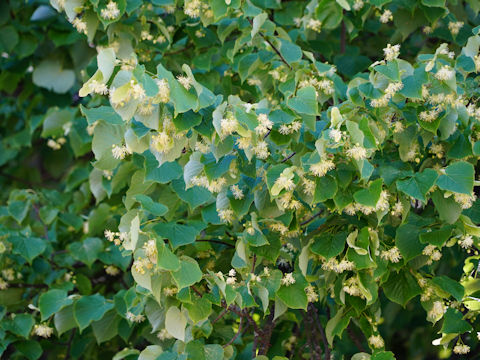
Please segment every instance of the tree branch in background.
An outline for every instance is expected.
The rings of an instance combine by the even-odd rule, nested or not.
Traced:
[[[240,320],[238,329],[237,333],[233,336],[231,340],[224,345],[223,346],[224,348],[228,346],[234,342],[239,336],[242,333],[243,317],[240,317]]]
[[[277,54],[280,58],[287,66],[291,71],[292,69],[292,68],[288,62],[285,59],[280,52],[273,44],[264,34],[259,31],[258,33],[272,48]],[[248,20],[253,27],[253,22],[249,17]]]

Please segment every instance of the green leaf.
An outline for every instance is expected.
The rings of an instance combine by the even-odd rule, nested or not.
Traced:
[[[75,302],[73,306],[73,316],[81,332],[93,322],[102,319],[107,311],[113,308],[113,303],[107,302],[105,298],[99,294],[88,296],[84,296]]]
[[[375,71],[376,71],[384,75],[389,79],[393,81],[400,81],[400,73],[399,69],[398,62],[394,60],[395,61],[389,61],[387,64],[383,65],[378,65],[374,67]]]
[[[68,298],[68,294],[67,291],[59,289],[53,289],[42,294],[39,298],[39,307],[41,315],[41,320],[43,321],[63,308],[73,303],[72,299]]]
[[[427,202],[425,197],[427,193],[435,183],[437,179],[438,175],[436,171],[432,169],[427,168],[421,173],[417,173],[413,176],[405,180],[397,180],[396,184],[398,189],[408,195],[424,202]]]
[[[262,26],[268,18],[268,14],[264,12],[262,12],[254,17],[252,27],[251,33],[250,35],[253,40],[254,37],[258,32]]]
[[[238,72],[240,76],[241,81],[244,82],[262,63],[257,52],[252,54],[247,54],[242,57],[239,62]]]
[[[215,360],[224,358],[224,350],[221,345],[215,344],[208,344],[204,346],[205,358],[205,360]]]
[[[86,118],[89,125],[93,124],[97,121],[102,120],[109,124],[116,125],[122,125],[125,123],[122,119],[115,111],[112,107],[108,106],[102,106],[95,108],[87,108],[80,104],[80,109],[82,113]]]
[[[414,74],[403,79],[402,78],[403,88],[398,93],[404,96],[410,98],[421,99],[422,97],[422,87],[428,80],[427,74],[422,67],[414,69]]]
[[[388,299],[405,307],[409,300],[421,293],[421,289],[418,284],[415,278],[411,274],[406,271],[401,270],[398,274],[391,272],[387,282],[382,285],[385,294]]]
[[[353,194],[354,200],[360,204],[367,206],[375,207],[379,199],[382,189],[383,181],[381,178],[371,182],[368,189],[362,189],[357,191]]]
[[[76,242],[69,245],[68,248],[74,258],[84,263],[89,267],[97,260],[100,253],[104,247],[103,241],[98,238],[87,238],[82,242]]]
[[[167,71],[160,63],[157,67],[157,72],[160,78],[166,78],[169,84],[170,90],[170,98],[174,105],[175,109],[175,113],[183,113],[197,108],[198,100],[196,95],[190,92],[183,87],[173,76],[171,72]]]
[[[445,334],[460,334],[472,331],[472,327],[467,321],[463,320],[463,314],[459,311],[453,308],[448,308],[444,316],[444,321],[442,327],[441,332]]]
[[[189,204],[192,209],[193,209],[208,202],[212,199],[212,194],[206,189],[202,187],[197,186],[187,189],[185,188],[185,184],[183,179],[180,179],[172,181],[172,188],[176,193],[180,199]]]
[[[464,287],[458,282],[446,276],[437,276],[432,279],[433,282],[445,291],[451,295],[458,301],[462,301],[464,294]]]
[[[160,223],[153,226],[154,231],[160,236],[169,240],[173,248],[175,249],[181,246],[187,245],[195,242],[196,237],[198,236],[201,230],[197,228],[192,226],[179,224],[175,223]]]
[[[340,308],[337,313],[333,317],[329,319],[325,328],[325,331],[328,343],[331,345],[333,344],[333,339],[337,336],[341,337],[342,333],[347,327],[349,323],[351,318],[351,312],[344,313],[343,308]]]
[[[103,318],[98,321],[92,322],[92,329],[98,345],[113,338],[118,335],[118,328],[121,318],[115,310],[109,310]]]
[[[157,248],[157,264],[160,269],[172,271],[178,271],[180,268],[180,262],[177,256],[172,253],[168,246],[166,246],[163,240],[156,240]]]
[[[284,170],[288,168],[289,167],[285,164],[280,164],[272,166],[268,169],[268,170],[266,174],[266,183],[269,190],[273,196],[272,191],[276,181],[280,176]]]
[[[137,357],[140,353],[140,351],[136,349],[134,349],[124,348],[124,349],[116,353],[112,360],[118,360],[129,359],[131,358],[130,355]],[[174,358],[166,359],[169,360],[176,360],[176,357],[172,357]],[[161,359],[162,355],[158,358]]]
[[[112,146],[115,145],[119,146],[123,143],[124,135],[122,127],[118,125],[112,125],[102,120],[97,123],[93,137],[92,144],[92,150],[95,156],[95,159],[98,160],[95,166],[96,167],[102,170],[113,170],[118,164],[120,160],[114,158],[112,152]]]
[[[180,269],[176,271],[172,272],[172,276],[176,283],[179,289],[181,289],[193,285],[201,280],[203,275],[198,264],[194,259],[184,256],[180,261]]]
[[[58,59],[46,59],[36,66],[32,75],[32,82],[36,85],[57,93],[66,93],[69,89],[73,87],[75,80],[75,74],[73,70],[69,69],[63,69],[62,65]]]
[[[431,7],[445,7],[445,0],[421,0],[421,3],[426,6]]]
[[[281,38],[279,39],[278,39],[280,43],[279,50],[284,59],[289,63],[294,63],[300,61],[302,57],[302,52],[301,48],[297,45],[291,42]]]
[[[43,239],[34,237],[29,237],[29,238],[21,236],[10,236],[9,239],[13,246],[13,253],[17,254],[21,256],[27,260],[31,265],[33,259],[40,255],[45,251],[46,247],[45,241]]]
[[[77,326],[77,324],[74,318],[73,311],[73,304],[65,307],[54,315],[54,321],[55,327],[59,335],[60,336],[67,331]]]
[[[305,287],[308,285],[302,275],[297,273],[292,273],[295,280],[294,284],[288,286],[282,285],[276,294],[281,301],[290,308],[295,309],[300,309],[307,310],[308,300],[305,291]]]
[[[441,189],[464,194],[471,195],[473,191],[474,178],[475,174],[474,168],[472,164],[463,161],[459,161],[452,164],[448,166],[445,170],[445,174],[440,175],[436,183]]]
[[[323,234],[318,237],[314,238],[314,241],[310,247],[311,251],[316,254],[325,257],[327,260],[338,255],[342,253],[345,247],[347,235],[345,232],[334,234],[327,233]]]
[[[162,347],[158,345],[148,345],[140,354],[138,358],[138,360],[156,360],[160,359],[160,354],[164,353]]]
[[[145,178],[146,181],[152,181],[164,184],[176,179],[180,178],[182,175],[182,167],[176,162],[165,162],[160,166],[154,156],[151,152],[144,153],[145,159],[145,167],[146,171]]]
[[[15,348],[20,352],[27,358],[30,360],[34,360],[39,359],[43,352],[41,345],[38,341],[30,340],[26,340],[28,341],[23,341],[15,342]]]
[[[179,309],[175,306],[171,306],[166,313],[165,320],[165,327],[169,334],[178,340],[185,341],[185,330],[187,322],[186,318]]]
[[[425,244],[431,244],[437,246],[441,248],[450,237],[452,233],[452,227],[450,226],[445,226],[444,228],[437,230],[426,232],[420,234],[420,242],[424,243]]]
[[[330,175],[326,175],[316,179],[316,184],[314,196],[314,202],[323,202],[328,199],[332,199],[336,194],[338,189],[336,179]]]
[[[218,162],[212,154],[207,155],[202,155],[202,162],[204,166],[205,175],[211,180],[216,179],[224,175],[230,169],[230,164],[234,158],[233,156],[226,156],[222,157]]]
[[[369,360],[396,360],[396,359],[393,353],[389,351],[380,351],[378,352],[374,352]]]
[[[316,92],[314,88],[310,86],[306,87],[298,90],[296,96],[293,97],[287,100],[288,107],[300,114],[313,115],[318,115],[318,105],[316,97]]]
[[[462,210],[461,206],[451,197],[446,198],[441,191],[437,190],[432,195],[432,200],[435,206],[435,208],[438,212],[441,220],[447,222],[448,224],[452,224],[456,222],[461,214]]]
[[[138,194],[134,196],[134,199],[139,202],[142,206],[143,209],[158,217],[161,216],[165,215],[168,211],[168,207],[160,203],[156,203],[148,196],[142,194]]]
[[[21,337],[28,338],[35,322],[31,314],[18,314],[12,319],[7,320],[2,322],[2,327],[6,330]]]
[[[183,306],[188,310],[188,315],[195,325],[199,322],[208,318],[212,311],[212,303],[203,297],[195,300],[193,304],[186,303],[185,302]]]
[[[30,208],[30,201],[9,201],[8,204],[8,212],[10,216],[11,216],[20,224],[26,217]]]
[[[1,34],[0,41],[0,51],[7,53],[12,51],[18,43],[20,38],[19,37],[18,33],[14,26],[10,26],[9,25],[2,27],[0,30]],[[1,9],[4,11],[8,11],[8,7],[7,9]]]
[[[351,9],[350,5],[347,0],[336,0],[336,1],[341,7],[347,11],[350,11]]]
[[[405,260],[408,261],[421,254],[423,249],[425,246],[420,242],[419,237],[419,228],[416,226],[408,223],[400,225],[396,232],[395,243],[399,250]]]

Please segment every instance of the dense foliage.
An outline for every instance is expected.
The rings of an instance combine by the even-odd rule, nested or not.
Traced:
[[[260,0],[52,0],[8,1],[0,2],[0,114],[0,183],[3,187],[0,220],[0,351],[6,359],[241,359],[347,359],[362,360],[468,358],[479,351],[480,270],[480,203],[474,191],[480,153],[480,107],[476,104],[480,89],[480,2],[476,0],[322,0],[300,1]]]

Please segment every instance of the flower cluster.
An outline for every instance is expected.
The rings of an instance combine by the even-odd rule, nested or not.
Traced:
[[[112,1],[109,1],[106,6],[106,7],[101,10],[101,17],[107,20],[112,20],[118,18],[120,14],[120,11],[116,2]]]
[[[104,235],[107,240],[114,243],[114,244],[118,246],[122,244],[122,242],[123,242],[128,239],[128,233],[124,232],[114,232],[108,229],[104,231]]]

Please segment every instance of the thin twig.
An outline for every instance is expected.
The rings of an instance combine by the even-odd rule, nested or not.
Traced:
[[[296,152],[294,152],[287,157],[282,160],[281,163],[283,163],[287,161],[293,157],[295,154],[296,156]]]
[[[258,337],[260,334],[256,331],[254,331],[254,339],[252,349],[252,359],[255,359],[257,355],[257,351]]]
[[[348,326],[346,330],[347,330],[347,333],[350,338],[354,343],[359,351],[361,352],[365,352],[365,349],[362,344],[360,340],[356,334],[351,327],[352,326]]]
[[[183,52],[191,48],[192,47],[191,44],[181,49],[175,50],[176,51],[167,52],[163,53],[163,56],[168,56],[178,54]]]
[[[30,188],[34,187],[33,186],[31,183],[25,180],[9,174],[5,173],[2,171],[0,171],[0,176],[2,176],[12,180],[15,181],[22,183]]]
[[[226,242],[218,240],[208,239],[200,239],[195,241],[200,242],[208,242],[220,244],[224,245],[231,248],[235,248],[235,246]]]
[[[229,342],[228,342],[223,346],[224,348],[228,346],[234,342],[238,337],[241,334],[242,330],[243,321],[243,317],[240,317],[240,320],[238,330],[236,334],[231,338]]]
[[[256,264],[256,258],[257,260],[256,254],[254,254],[253,259],[252,268],[251,272],[254,273]]]
[[[9,282],[8,287],[13,288],[48,288],[48,285],[46,284],[36,284],[18,283],[10,283]]]
[[[341,26],[340,47],[340,53],[343,54],[345,53],[346,47],[346,28],[345,23],[346,22],[342,21]]]
[[[240,317],[245,317],[249,323],[250,324],[254,327],[255,332],[259,333],[261,332],[257,325],[255,321],[248,312],[244,311],[241,310],[238,306],[234,305],[227,306],[225,301],[222,301],[222,307],[231,311],[238,315]]]
[[[212,321],[212,324],[216,323],[218,321],[226,314],[228,310],[227,309],[223,309],[221,313]]]
[[[287,62],[280,52],[272,43],[263,33],[259,31],[258,34],[260,34],[265,41],[269,44],[281,59],[288,67],[291,71],[292,69],[291,65]],[[250,19],[248,19],[248,20],[253,27],[253,21]]]
[[[331,355],[329,345],[326,336],[325,331],[322,325],[318,315],[318,311],[316,307],[312,305],[311,307],[311,311],[312,311],[316,318],[314,321],[320,333],[324,347],[325,353],[325,360],[330,360]],[[327,311],[329,310],[327,306]]]
[[[73,340],[76,330],[76,328],[75,327],[72,331],[72,332],[68,341],[68,343],[66,353],[65,360],[68,360],[70,357],[70,351]]]
[[[260,338],[260,345],[258,353],[260,355],[266,355],[270,347],[270,342],[273,330],[275,326],[274,313],[274,307],[270,308],[270,313],[267,319],[266,325],[265,323],[262,327],[262,329],[260,333],[259,332]]]
[[[34,210],[36,216],[39,222],[43,224],[43,228],[44,228],[45,235],[44,235],[46,240],[49,240],[48,232],[48,228],[47,224],[44,223],[40,215],[39,209],[37,205],[34,203],[32,206]]]
[[[272,128],[270,128],[266,134],[265,134],[263,139],[266,139],[270,134],[272,130]]]
[[[326,337],[325,332],[319,318],[318,320],[314,322],[316,323],[322,338],[322,341],[324,345],[325,353],[325,360],[330,360],[330,350],[328,342]]]
[[[193,284],[191,287],[194,292],[200,297],[203,297],[203,295]]]
[[[302,224],[299,225],[303,226],[309,223],[319,216],[320,216],[323,211],[322,209],[321,211],[320,211],[313,215],[309,218],[306,220],[300,223]]]

